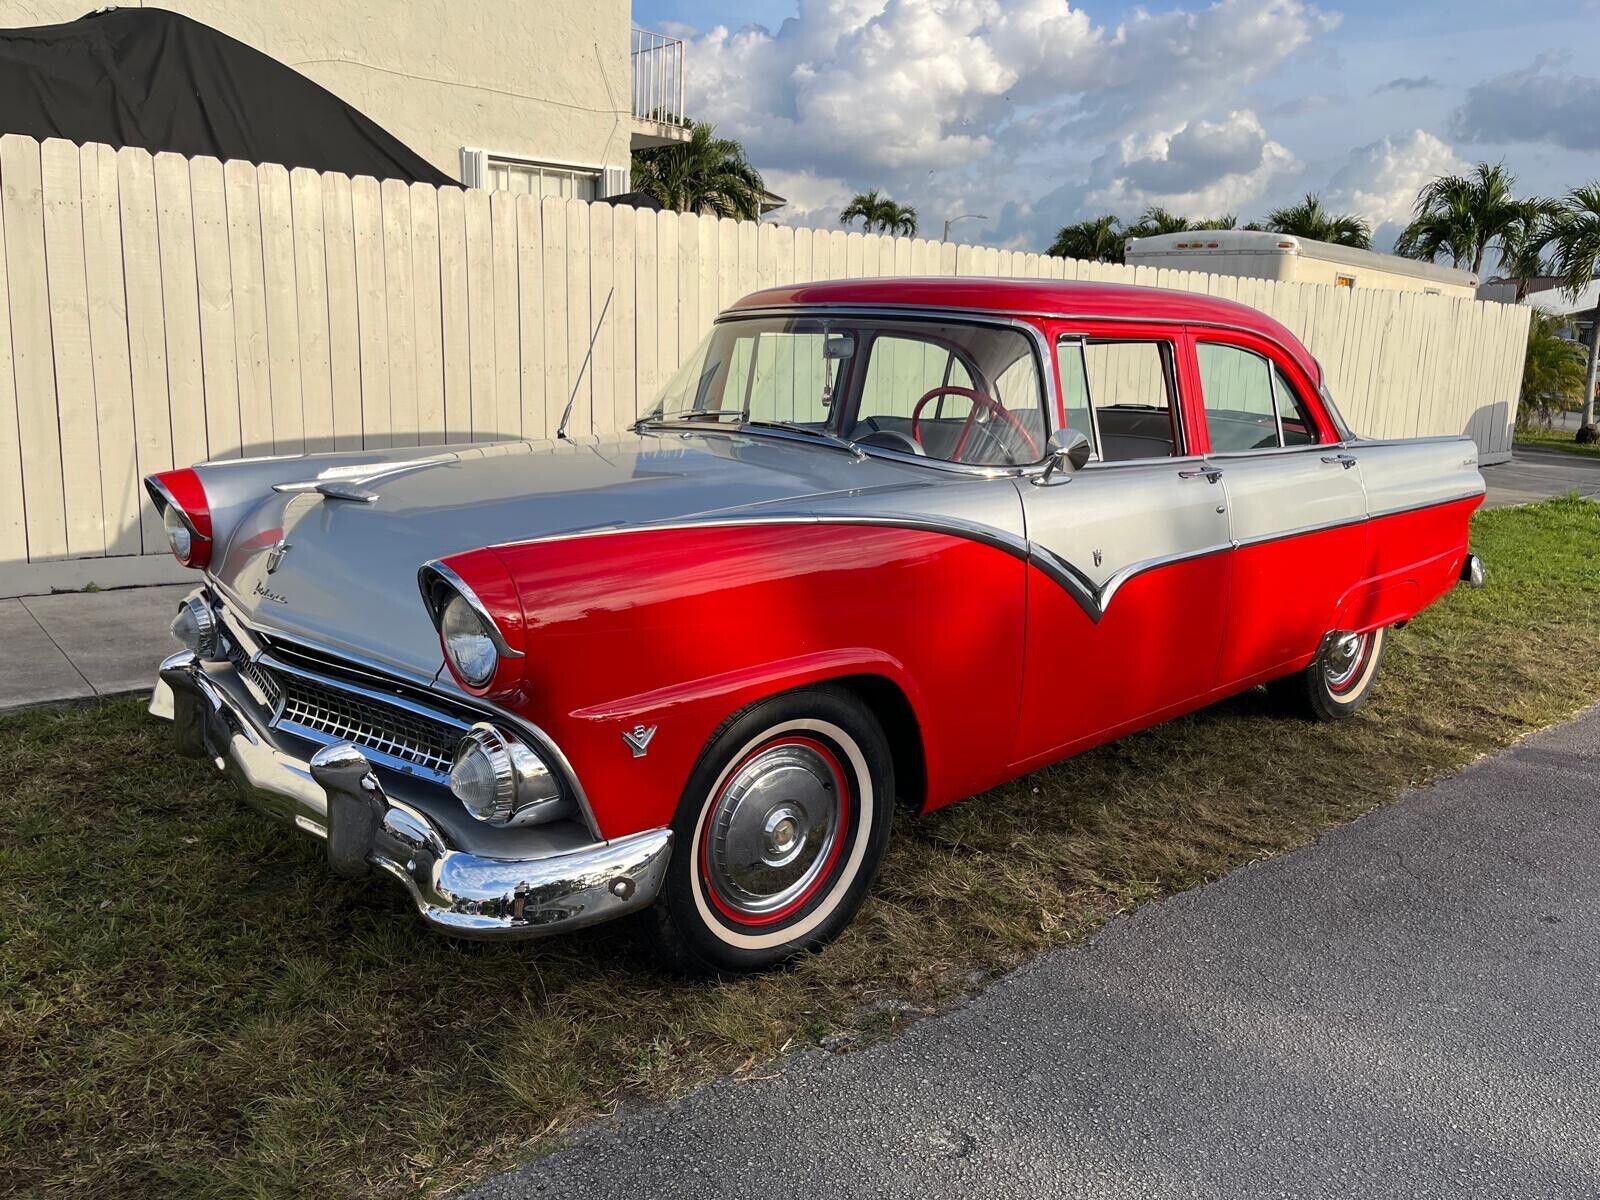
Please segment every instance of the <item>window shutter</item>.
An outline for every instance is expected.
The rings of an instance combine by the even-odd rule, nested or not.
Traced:
[[[488,184],[488,154],[484,151],[462,146],[460,153],[461,171],[461,180],[464,186],[470,188],[486,188]]]

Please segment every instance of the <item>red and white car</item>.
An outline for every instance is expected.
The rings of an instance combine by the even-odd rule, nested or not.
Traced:
[[[1313,358],[1286,328],[1250,308],[1206,296],[1093,284],[960,279],[870,279],[765,290],[726,311],[634,430],[610,444],[496,444],[210,463],[149,478],[179,559],[204,576],[173,626],[188,648],[165,661],[152,710],[175,719],[179,747],[223,763],[262,810],[323,839],[335,871],[393,875],[432,926],[477,938],[535,936],[649,908],[655,939],[673,962],[714,972],[762,968],[827,942],[853,917],[884,855],[896,803],[932,810],[1064,757],[1259,684],[1315,718],[1347,717],[1370,696],[1388,635],[1463,579],[1482,582],[1467,530],[1484,491],[1475,445],[1463,436],[1367,441],[1343,425]]]

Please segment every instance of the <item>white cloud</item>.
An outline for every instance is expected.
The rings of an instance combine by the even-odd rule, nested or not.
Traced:
[[[1209,204],[1240,204],[1293,164],[1293,156],[1268,137],[1253,113],[1235,111],[1246,89],[1276,70],[1338,22],[1303,0],[1226,0],[1153,14],[1137,8],[1116,26],[1096,25],[1088,12],[1064,0],[799,0],[796,15],[778,27],[714,28],[691,40],[688,57],[689,111],[743,142],[755,163],[776,180],[786,173],[847,183],[852,191],[874,186],[918,207],[928,228],[952,213],[971,209],[1008,214],[988,236],[1039,241],[1077,206],[1088,190],[1195,199]],[[1091,181],[1091,162],[1127,167]],[[1040,199],[1054,190],[1059,194],[1047,213]]]
[[[1406,135],[1392,135],[1351,151],[1347,162],[1334,174],[1322,196],[1326,206],[1337,212],[1354,212],[1370,220],[1375,230],[1385,225],[1405,225],[1411,218],[1414,201],[1421,187],[1439,175],[1464,172],[1466,165],[1445,141],[1419,128]]]
[[[1096,174],[1102,181],[1088,197],[1090,207],[1132,214],[1154,204],[1193,215],[1214,216],[1234,211],[1257,199],[1275,180],[1298,169],[1299,164],[1287,148],[1269,138],[1254,113],[1246,110],[1228,113],[1221,121],[1194,120],[1169,133],[1123,138],[1115,156],[1108,155],[1096,162]]]

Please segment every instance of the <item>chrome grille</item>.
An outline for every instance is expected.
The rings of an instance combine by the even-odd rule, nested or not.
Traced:
[[[257,699],[270,709],[276,710],[282,699],[282,689],[273,674],[253,661],[238,643],[230,641],[229,652],[230,661],[242,678],[253,687]]]
[[[330,686],[291,672],[275,673],[283,688],[283,708],[276,724],[298,726],[420,767],[439,776],[446,775],[464,727],[434,719],[397,704],[392,704]]]

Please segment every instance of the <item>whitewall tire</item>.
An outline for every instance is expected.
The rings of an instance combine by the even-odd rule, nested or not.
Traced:
[[[1360,633],[1337,631],[1327,636],[1311,664],[1303,671],[1268,684],[1269,692],[1282,707],[1313,719],[1327,721],[1341,720],[1354,715],[1370,698],[1378,675],[1389,631],[1385,626]]]
[[[712,739],[690,779],[674,821],[674,849],[663,896],[654,909],[656,945],[669,966],[694,973],[737,973],[767,969],[827,943],[849,923],[871,886],[891,834],[894,785],[891,754],[879,722],[860,700],[843,689],[816,687],[773,697],[733,717]]]

